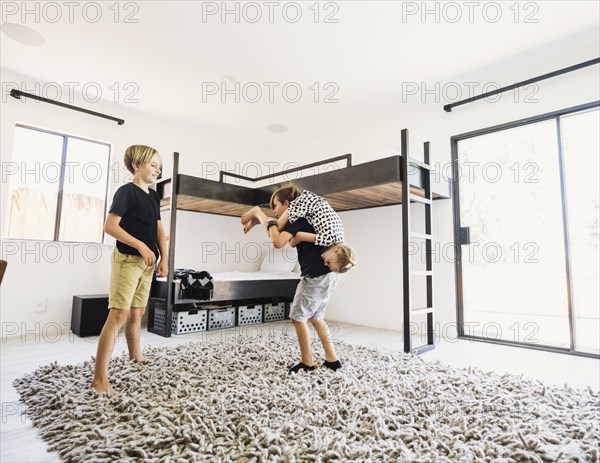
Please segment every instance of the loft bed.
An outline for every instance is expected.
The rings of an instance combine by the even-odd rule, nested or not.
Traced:
[[[223,182],[226,176],[254,182],[292,173],[341,160],[347,161],[347,167],[293,180],[294,183],[325,198],[337,212],[402,204],[402,156],[398,155],[357,165],[351,166],[351,153],[341,156],[332,158],[265,176],[253,178],[222,171],[220,181],[205,179],[182,174],[177,174],[177,209],[182,210],[239,217],[251,207],[257,205],[261,207],[268,216],[275,216],[269,206],[269,202],[272,192],[289,182],[283,182],[257,188],[252,188]],[[418,196],[425,197],[424,187],[429,173],[424,162],[411,159],[408,175],[411,186],[410,193]],[[171,206],[171,199],[174,183],[172,178],[160,182],[156,187],[161,199],[161,208],[168,210]],[[435,180],[432,184],[433,199],[448,199],[450,195],[450,182],[435,175]]]
[[[161,211],[170,211],[169,268],[166,295],[166,326],[161,330],[154,329],[151,309],[149,315],[148,331],[167,337],[171,335],[170,326],[171,314],[176,298],[176,289],[173,279],[177,210],[189,211],[239,217],[252,206],[260,206],[268,216],[274,216],[269,203],[272,192],[289,182],[275,183],[255,188],[225,182],[226,176],[252,182],[257,182],[308,169],[337,161],[345,161],[347,167],[294,179],[294,183],[323,197],[339,212],[402,204],[403,268],[403,318],[404,352],[420,353],[434,348],[433,331],[433,277],[431,253],[432,243],[432,232],[431,207],[434,200],[449,199],[451,194],[450,180],[435,174],[429,163],[429,142],[424,143],[424,162],[408,157],[408,132],[405,128],[402,132],[401,154],[352,166],[352,155],[348,154],[264,176],[253,178],[222,171],[218,181],[195,177],[179,173],[179,154],[174,152],[172,178],[161,180],[157,185],[157,191],[161,200]],[[426,271],[411,271],[409,244],[415,239],[426,240]],[[410,322],[413,315],[426,315],[427,325],[427,343],[421,346],[412,347]],[[427,302],[426,307],[418,308],[411,307],[411,276],[425,276]],[[410,208],[415,203],[425,206],[425,233],[413,233],[410,226]],[[256,297],[261,298],[258,288]]]

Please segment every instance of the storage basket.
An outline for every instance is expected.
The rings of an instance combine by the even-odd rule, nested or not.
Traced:
[[[223,307],[219,308],[212,308],[208,310],[208,320],[207,329],[210,330],[222,329],[227,328],[231,328],[235,326],[236,311],[235,307]]]
[[[207,310],[201,309],[191,309],[187,311],[172,312],[171,331],[172,334],[183,334],[204,331],[207,329]],[[155,308],[154,325],[157,330],[165,330],[165,319],[166,309],[162,308]]]
[[[286,302],[281,302],[279,303],[268,303],[264,305],[264,313],[263,322],[271,322],[280,320],[284,320],[286,317]]]
[[[263,305],[247,305],[237,307],[238,315],[238,326],[253,324],[262,323],[263,319]]]

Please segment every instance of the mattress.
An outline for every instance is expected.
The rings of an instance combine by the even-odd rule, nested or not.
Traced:
[[[259,271],[253,272],[248,272],[234,271],[232,272],[219,272],[211,273],[214,282],[219,281],[231,281],[254,280],[276,280],[299,279],[301,274],[293,272],[263,272]]]

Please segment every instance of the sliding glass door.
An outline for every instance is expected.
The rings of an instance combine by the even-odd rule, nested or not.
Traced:
[[[458,243],[457,282],[459,331],[461,335],[491,341],[558,350],[598,353],[598,327],[600,323],[598,293],[598,108],[594,110],[563,115],[558,114],[454,137],[455,189],[456,234]]]

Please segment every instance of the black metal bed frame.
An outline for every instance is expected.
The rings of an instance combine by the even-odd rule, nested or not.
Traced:
[[[375,185],[394,174],[389,171],[400,170],[396,180],[402,182],[402,200],[403,304],[403,322],[404,352],[418,354],[434,349],[433,293],[432,240],[432,205],[434,198],[431,186],[430,145],[428,141],[424,145],[424,162],[411,158],[408,153],[408,129],[403,129],[401,133],[401,160],[399,166],[394,163],[394,157],[371,162],[378,168],[368,170],[369,178]],[[261,181],[337,161],[345,160],[346,164],[343,188],[346,192],[359,185],[359,177],[365,174],[364,166],[352,166],[352,154],[346,154],[267,175],[253,178],[221,170],[218,182],[204,179],[206,188],[201,193],[214,199],[227,190],[237,197],[253,203],[248,206],[266,204],[271,190],[278,188],[281,184],[255,189],[251,199],[247,188],[224,183],[225,176],[253,182]],[[200,188],[194,186],[192,178],[179,174],[179,153],[173,152],[173,170],[171,180],[171,194],[169,200],[170,219],[167,287],[164,330],[159,330],[154,327],[154,311],[149,309],[148,331],[166,337],[171,337],[171,320],[175,298],[175,287],[173,273],[175,258],[177,207],[177,197],[181,192],[182,182],[186,184],[186,193],[201,194]],[[426,241],[426,271],[411,271],[410,243],[415,239]],[[427,343],[414,348],[411,337],[413,316],[426,314],[426,329]],[[412,307],[412,277],[426,276],[426,307],[416,308]],[[412,232],[410,219],[411,203],[417,203],[425,207],[425,233]],[[335,182],[331,185],[319,184],[321,191],[314,191],[319,194],[341,191],[340,182]],[[309,189],[317,185],[319,175],[300,179],[296,183]],[[424,197],[411,193],[411,186],[423,189],[425,193]]]

